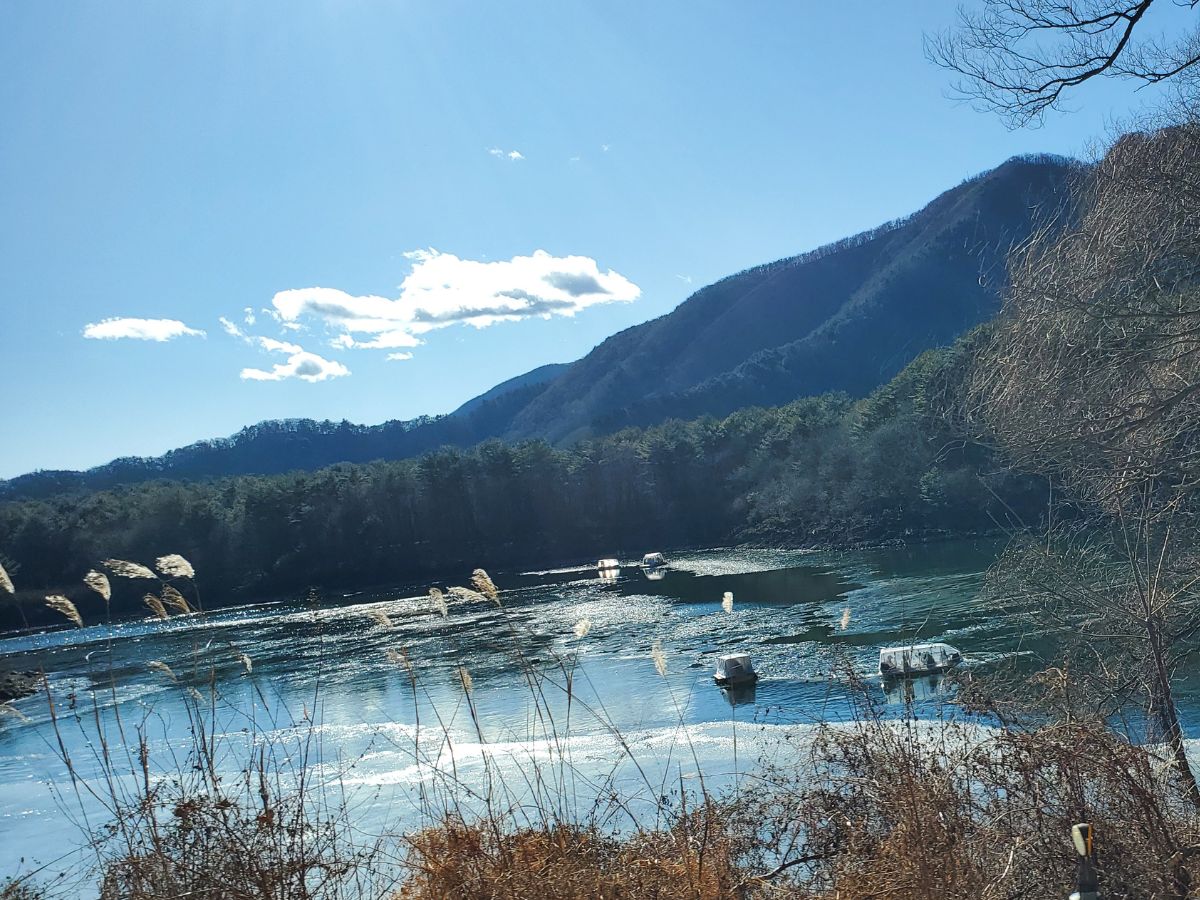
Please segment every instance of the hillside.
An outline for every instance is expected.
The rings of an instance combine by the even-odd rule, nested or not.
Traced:
[[[750,404],[776,404],[837,389],[861,397],[890,378],[924,350],[946,344],[998,310],[1007,250],[1027,237],[1036,223],[1050,221],[1062,207],[1066,187],[1080,164],[1062,158],[1044,157],[1015,158],[944,193],[916,214],[813,252],[742,272],[702,289],[669,314],[611,337],[569,369],[519,413],[505,436],[569,440],[628,424],[650,424],[669,416],[721,415]]]
[[[1027,237],[1034,225],[1053,219],[1080,164],[1063,158],[1040,156],[1013,159],[946,192],[913,215],[820,249],[738,273],[697,291],[671,313],[613,335],[576,363],[547,365],[507,381],[469,401],[449,415],[374,425],[294,420],[263,422],[228,438],[198,442],[155,458],[123,458],[85,472],[37,472],[0,483],[0,499],[38,498],[64,492],[103,489],[161,478],[185,480],[315,469],[335,463],[408,458],[445,445],[468,447],[494,436],[510,440],[544,438],[558,445],[630,425],[650,425],[669,418],[724,414],[749,405],[776,405],[833,390],[860,397],[887,381],[924,350],[946,344],[996,312],[1003,284],[1006,250]]]

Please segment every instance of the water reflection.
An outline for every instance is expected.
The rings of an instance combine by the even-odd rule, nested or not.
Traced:
[[[756,701],[756,681],[744,684],[732,685],[725,685],[720,687],[721,694],[727,703],[732,707],[744,705],[754,705]]]
[[[885,677],[881,684],[888,704],[897,705],[916,704],[948,697],[952,690],[952,681],[941,674],[933,674],[925,676],[904,678],[898,677]]]
[[[651,568],[643,568],[642,570],[645,578],[651,581],[661,581],[666,577],[667,569],[660,567],[653,567]]]

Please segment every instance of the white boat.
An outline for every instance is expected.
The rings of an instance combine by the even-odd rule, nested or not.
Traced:
[[[652,552],[644,555],[642,561],[642,566],[647,569],[665,567],[667,564],[665,558],[661,552]]]
[[[718,684],[727,685],[744,684],[756,681],[758,676],[754,669],[749,655],[741,654],[722,655],[718,659],[714,679]]]
[[[880,649],[879,671],[882,676],[905,676],[922,675],[946,671],[962,661],[962,655],[958,650],[950,645],[938,642],[886,648]]]
[[[615,569],[619,569],[620,565],[619,560],[614,558],[605,558],[598,560],[597,569],[601,571]]]

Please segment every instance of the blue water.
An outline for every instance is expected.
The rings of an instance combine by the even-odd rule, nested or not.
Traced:
[[[84,830],[105,820],[101,731],[114,746],[141,728],[148,741],[154,773],[169,772],[190,746],[189,688],[211,703],[223,767],[236,774],[254,742],[271,746],[294,775],[302,768],[343,797],[363,834],[415,828],[429,815],[431,796],[466,795],[497,773],[513,803],[540,789],[529,773],[539,771],[562,802],[593,810],[595,793],[613,787],[651,808],[666,786],[705,778],[708,786],[732,784],[763,759],[779,757],[815,722],[847,718],[860,695],[851,675],[868,679],[867,690],[879,704],[936,704],[947,688],[938,678],[917,683],[907,698],[872,679],[881,646],[911,639],[945,640],[962,650],[971,669],[1038,655],[1048,639],[1030,632],[1021,610],[991,608],[977,597],[983,572],[1003,546],[994,540],[835,553],[767,550],[714,550],[678,555],[660,581],[628,565],[611,581],[589,568],[492,574],[503,591],[501,604],[452,601],[448,617],[412,589],[307,602],[250,605],[166,621],[145,620],[0,637],[0,667],[48,671],[59,720],[54,728],[45,695],[15,704],[28,719],[0,718],[0,876],[45,866],[47,872],[84,872],[95,857],[82,846]],[[761,678],[753,688],[730,693],[710,678],[718,654],[750,652]],[[418,688],[388,654],[403,648],[413,663]],[[651,654],[660,641],[668,672],[660,676]],[[1194,719],[1194,692],[1184,686],[1184,714]],[[61,757],[60,736],[77,772],[73,782]],[[151,659],[168,664],[177,680],[146,667]],[[386,629],[367,615],[382,610],[393,620]],[[732,614],[720,608],[726,590],[735,595]],[[461,666],[473,682],[469,698],[463,688]],[[591,629],[580,639],[574,629],[585,619]],[[252,673],[246,674],[239,653],[252,658]]]

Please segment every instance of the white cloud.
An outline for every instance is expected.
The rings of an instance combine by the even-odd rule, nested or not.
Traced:
[[[297,378],[312,383],[349,375],[349,369],[339,362],[325,359],[318,355],[304,350],[298,346],[260,336],[257,341],[262,348],[269,351],[289,354],[286,363],[275,363],[270,371],[254,368],[244,368],[239,375],[243,380],[266,381],[280,381],[292,378]]]
[[[482,329],[497,323],[537,317],[572,316],[591,305],[632,301],[641,295],[640,288],[614,270],[602,271],[594,259],[581,256],[555,257],[539,249],[529,256],[489,262],[468,260],[434,250],[422,250],[405,254],[414,266],[400,286],[399,297],[394,300],[374,295],[356,296],[336,289],[319,287],[282,291],[273,297],[274,312],[282,325],[297,325],[304,319],[316,319],[337,332],[331,344],[338,348],[398,349],[418,346],[424,333],[460,323]]]
[[[257,337],[252,340],[255,340],[261,348],[270,352],[276,352],[292,354],[304,353],[303,348],[298,345],[280,341],[267,337]]]
[[[386,358],[390,361],[398,361],[409,360],[413,358],[413,354],[409,352],[398,352],[396,353],[389,353]]]
[[[225,317],[221,316],[219,321],[223,329],[228,335],[241,339],[248,339],[247,335],[236,324]]]
[[[131,339],[164,342],[182,336],[193,336],[206,337],[206,331],[191,328],[178,320],[111,317],[102,320],[98,323],[89,323],[83,330],[83,337],[90,339],[106,340]]]
[[[525,159],[524,155],[519,151],[514,149],[506,151],[498,147],[490,147],[487,152],[491,155],[497,158],[506,159],[513,162],[520,161]]]
[[[256,318],[255,313],[252,307],[246,306],[243,311],[244,317],[244,322],[246,326],[251,327],[256,324]]]
[[[687,285],[691,285],[694,281],[690,275],[676,274],[675,277]]]

